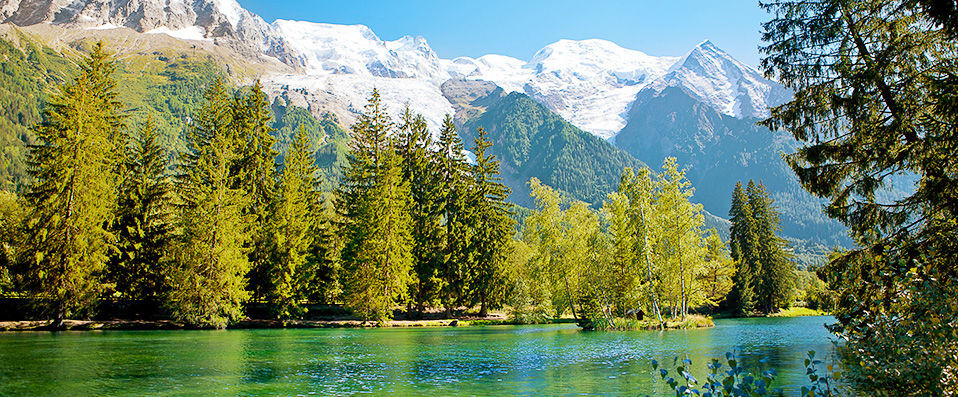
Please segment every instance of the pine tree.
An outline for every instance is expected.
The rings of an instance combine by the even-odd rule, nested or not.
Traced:
[[[740,181],[734,188],[730,212],[729,214],[731,223],[730,234],[730,251],[732,259],[736,261],[736,270],[732,290],[729,295],[730,305],[737,314],[746,315],[754,310],[756,301],[755,292],[756,279],[759,269],[754,268],[758,263],[756,249],[757,237],[754,230],[754,219],[748,197]]]
[[[182,154],[182,172],[177,181],[181,212],[179,217],[181,234],[174,249],[176,267],[173,273],[173,283],[169,297],[169,303],[174,319],[195,325],[221,327],[243,316],[243,305],[249,296],[245,288],[245,276],[250,267],[245,246],[248,242],[250,218],[244,211],[248,206],[248,193],[237,188],[236,178],[231,171],[241,152],[235,133],[231,130],[232,120],[229,95],[222,80],[217,80],[207,91],[204,106],[194,120],[189,137],[190,152]]]
[[[54,317],[53,327],[60,327],[66,317],[90,308],[100,288],[98,276],[105,266],[114,240],[107,228],[113,216],[122,157],[124,123],[121,114],[122,105],[117,99],[116,83],[112,77],[117,65],[104,50],[101,43],[97,43],[90,54],[80,65],[80,70],[74,81],[62,85],[44,109],[44,121],[33,129],[42,144],[30,148],[29,171],[34,180],[26,197],[32,209],[26,230],[29,244],[25,252],[27,289],[37,297],[41,306]]]
[[[140,126],[128,145],[125,161],[125,176],[121,184],[114,228],[117,241],[117,249],[110,263],[109,278],[115,285],[115,289],[126,298],[158,302],[167,284],[165,279],[168,274],[164,264],[171,232],[172,188],[167,173],[168,164],[166,151],[159,144],[160,135],[153,117],[149,116],[145,123]]]
[[[790,262],[785,249],[785,241],[776,234],[780,231],[778,214],[774,207],[774,203],[763,184],[757,184],[750,183],[746,192],[757,236],[756,247],[756,258],[760,266],[755,267],[760,269],[755,285],[756,303],[763,312],[769,314],[776,312],[779,308],[788,306],[791,292],[794,284],[794,265]]]
[[[272,267],[269,256],[269,246],[270,232],[268,226],[270,215],[270,209],[274,206],[276,179],[276,161],[277,153],[273,148],[276,139],[272,136],[272,113],[268,98],[262,90],[261,82],[257,81],[246,94],[237,93],[230,104],[231,116],[230,130],[237,141],[237,156],[231,167],[231,172],[234,188],[245,191],[248,195],[247,206],[243,211],[252,218],[249,246],[251,269],[249,276],[249,289],[254,299],[265,298],[275,286],[268,271]]]
[[[440,159],[429,149],[433,142],[423,117],[413,116],[408,106],[402,117],[402,121],[397,136],[398,148],[402,158],[403,178],[410,185],[413,247],[414,267],[416,282],[411,292],[417,311],[422,314],[427,303],[436,301],[439,297],[441,283],[438,272],[443,260],[442,234],[444,230],[442,226],[442,187],[438,168]]]
[[[446,116],[440,133],[438,157],[441,192],[439,199],[444,222],[443,258],[438,273],[442,281],[441,292],[441,299],[446,308],[447,314],[451,314],[452,308],[460,304],[466,293],[465,271],[471,262],[469,255],[472,229],[468,227],[467,218],[468,207],[465,202],[468,195],[467,164],[463,155],[463,146],[459,137],[451,116]]]
[[[354,126],[348,164],[338,195],[337,208],[346,221],[343,227],[345,242],[341,257],[343,274],[343,300],[348,308],[365,320],[387,321],[390,316],[389,308],[405,296],[411,280],[412,263],[409,206],[409,188],[402,177],[401,159],[396,150],[395,140],[389,136],[394,128],[382,106],[378,91],[374,90],[364,112]]]
[[[828,202],[825,214],[846,224],[858,246],[834,257],[819,273],[841,296],[833,329],[840,334],[855,357],[848,360],[850,380],[862,394],[938,394],[958,388],[955,362],[958,355],[958,333],[953,319],[958,318],[958,280],[954,267],[958,260],[958,168],[954,159],[958,138],[958,80],[954,72],[958,59],[958,22],[953,1],[921,0],[802,1],[780,0],[761,4],[773,16],[764,26],[763,70],[796,92],[792,100],[775,109],[765,125],[791,133],[803,146],[786,158],[805,189]],[[894,186],[902,175],[916,177],[918,182]],[[901,193],[883,194],[889,187],[901,188]]]
[[[298,301],[303,298],[300,282],[307,281],[301,276],[306,267],[310,247],[314,244],[313,225],[317,219],[316,213],[319,203],[315,188],[317,184],[315,177],[317,171],[308,135],[304,127],[300,125],[285,160],[270,228],[272,232],[272,257],[269,263],[272,267],[270,274],[272,288],[269,297],[273,312],[280,318],[292,318],[302,314],[302,310],[298,305]]]
[[[499,164],[494,155],[487,153],[487,149],[493,145],[484,129],[479,128],[475,140],[473,151],[476,157],[476,163],[472,172],[474,189],[471,193],[468,203],[472,209],[471,227],[475,230],[472,244],[474,255],[474,261],[469,273],[470,288],[480,305],[480,316],[486,316],[490,305],[499,305],[505,299],[501,295],[504,287],[503,268],[509,242],[514,232],[514,225],[511,215],[511,206],[506,200],[511,190],[501,183]]]

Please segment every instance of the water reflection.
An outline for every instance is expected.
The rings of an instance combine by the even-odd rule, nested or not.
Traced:
[[[500,395],[581,394],[606,395],[638,394],[669,395],[666,386],[652,377],[649,363],[654,359],[667,364],[689,357],[695,364],[694,376],[703,379],[707,360],[724,357],[726,351],[735,350],[743,363],[756,368],[776,367],[780,372],[776,385],[795,391],[805,382],[802,360],[807,349],[827,353],[833,348],[822,325],[831,318],[719,320],[713,329],[658,332],[582,332],[570,325],[551,326],[348,330],[268,330],[42,333],[0,334],[0,395],[198,394],[245,395],[348,395],[356,393]]]

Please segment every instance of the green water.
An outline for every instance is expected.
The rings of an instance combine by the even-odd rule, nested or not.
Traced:
[[[829,316],[781,319],[718,319],[716,328],[682,331],[584,332],[571,325],[474,327],[470,328],[165,331],[33,333],[0,333],[0,395],[346,395],[363,393],[421,395],[561,395],[584,394],[615,395],[667,395],[664,383],[651,376],[650,360],[671,361],[677,355],[691,358],[699,370],[695,374],[701,378],[707,358],[719,358],[732,348],[741,353],[744,363],[757,366],[763,357],[780,372],[775,386],[794,391],[804,383],[802,360],[807,349],[828,352],[833,349],[823,323],[834,321]]]

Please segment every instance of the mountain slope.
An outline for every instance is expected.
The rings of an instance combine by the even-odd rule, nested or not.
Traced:
[[[73,28],[107,30],[125,27],[141,33],[164,34],[184,40],[207,41],[232,48],[249,56],[268,55],[290,65],[299,65],[303,63],[279,35],[260,17],[245,10],[234,0],[0,0],[0,22],[24,26],[46,23]]]
[[[41,120],[41,110],[44,103],[60,84],[68,80],[76,71],[75,61],[91,43],[82,39],[60,49],[52,48],[26,32],[4,25],[0,31],[0,54],[4,71],[0,75],[0,190],[21,191],[29,181],[26,174],[27,146],[36,143],[31,127]],[[132,128],[151,114],[161,130],[161,143],[168,151],[171,160],[175,158],[175,151],[186,150],[185,140],[190,118],[200,107],[205,89],[212,80],[225,75],[224,67],[212,61],[212,54],[200,50],[194,54],[192,50],[162,49],[157,47],[150,53],[142,54],[131,51],[119,60],[116,75],[119,99],[129,109],[127,123]],[[276,98],[272,107],[279,152],[284,153],[293,132],[302,124],[309,131],[317,154],[317,163],[329,183],[338,179],[348,136],[333,117],[316,118],[305,109],[293,105],[281,98]]]
[[[524,94],[514,92],[505,95],[502,90],[495,90],[487,96],[474,100],[474,104],[483,104],[485,109],[480,115],[465,122],[460,131],[467,148],[471,146],[477,129],[484,127],[493,143],[491,151],[501,161],[502,175],[505,184],[513,190],[509,200],[520,205],[528,206],[532,204],[527,183],[531,177],[537,177],[544,183],[566,193],[571,197],[590,203],[599,203],[618,186],[622,171],[626,167],[644,167],[642,163],[603,140],[577,128],[544,106]]]
[[[694,200],[703,204],[706,210],[720,216],[728,214],[733,187],[738,180],[745,183],[750,179],[763,182],[775,199],[781,212],[783,231],[787,236],[820,242],[829,245],[849,242],[841,225],[822,215],[820,202],[803,190],[781,157],[781,153],[794,151],[797,146],[790,136],[781,132],[775,133],[757,124],[757,118],[738,118],[723,114],[697,99],[694,93],[679,87],[668,87],[660,92],[649,91],[643,93],[630,112],[628,125],[615,137],[616,145],[642,161],[654,164],[669,156],[676,157],[679,163],[688,169],[687,175],[695,189]]]

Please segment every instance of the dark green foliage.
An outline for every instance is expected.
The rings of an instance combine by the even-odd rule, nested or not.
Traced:
[[[504,268],[509,244],[515,230],[511,215],[511,206],[506,200],[511,191],[501,183],[499,161],[487,151],[493,144],[487,137],[486,131],[479,128],[472,151],[476,157],[476,163],[472,168],[471,191],[467,202],[470,212],[469,224],[474,229],[472,246],[473,256],[472,267],[469,272],[470,291],[473,295],[473,300],[480,304],[480,316],[486,316],[490,306],[500,307],[505,300],[506,272]]]
[[[117,248],[110,262],[107,281],[114,284],[115,290],[122,298],[158,301],[168,284],[166,280],[168,273],[165,265],[172,220],[171,185],[166,174],[168,156],[158,142],[160,134],[151,116],[145,123],[141,124],[128,143],[124,163],[124,178],[120,185],[115,223],[113,227]]]
[[[730,295],[730,305],[737,314],[747,315],[754,309],[766,314],[771,314],[791,304],[791,294],[794,284],[794,267],[785,251],[785,241],[776,234],[780,231],[777,211],[763,184],[750,181],[744,191],[740,183],[736,184],[733,194],[730,216],[732,223],[730,236],[731,256],[738,262],[733,289]]]
[[[802,184],[811,193],[828,201],[825,213],[849,227],[858,247],[833,258],[819,273],[840,296],[835,314],[839,324],[834,328],[847,342],[850,363],[857,368],[849,378],[866,394],[906,395],[935,394],[958,390],[958,325],[953,320],[958,317],[958,266],[958,164],[954,156],[958,143],[958,79],[955,75],[958,55],[952,2],[901,0],[872,0],[784,1],[762,4],[773,16],[764,26],[765,55],[762,65],[766,72],[795,90],[794,100],[775,109],[765,125],[791,133],[803,145],[786,159]],[[904,176],[918,181],[896,194],[894,184]]]
[[[467,132],[463,139],[475,138],[468,131],[477,131],[479,127],[484,127],[493,143],[490,152],[498,157],[502,164],[502,176],[505,183],[512,191],[511,201],[521,205],[531,205],[527,181],[532,177],[537,177],[545,184],[552,186],[576,199],[591,203],[600,203],[607,193],[615,191],[623,169],[627,167],[642,168],[644,164],[605,141],[575,127],[524,94],[512,93],[491,104],[483,114],[465,123],[463,130]]]
[[[32,211],[28,217],[26,233],[28,243],[23,256],[25,289],[34,294],[43,310],[55,318],[54,327],[58,327],[67,316],[89,309],[99,292],[99,275],[105,267],[113,239],[107,228],[113,217],[122,159],[122,148],[125,141],[123,119],[120,114],[121,104],[117,101],[116,84],[112,77],[116,66],[99,42],[80,66],[80,71],[73,82],[62,85],[45,109],[43,122],[33,129],[41,144],[31,147],[29,166],[32,183],[26,196]]]
[[[442,280],[441,299],[448,312],[463,302],[466,294],[467,283],[466,274],[471,259],[469,255],[470,244],[472,237],[467,221],[468,175],[468,164],[463,154],[463,146],[451,117],[447,116],[441,129],[437,154],[439,165],[438,170],[442,189],[440,198],[444,220],[443,260],[438,269],[439,276]]]
[[[343,303],[364,320],[387,321],[391,316],[390,307],[399,302],[404,302],[411,281],[412,259],[410,248],[412,244],[409,187],[402,175],[401,159],[396,150],[395,139],[391,136],[394,128],[382,106],[378,92],[374,91],[363,113],[353,128],[353,138],[344,177],[337,194],[337,209],[344,219],[342,230],[345,241],[341,257],[342,269]]]
[[[176,186],[181,208],[178,228],[180,232],[173,250],[175,264],[168,304],[175,319],[191,324],[202,326],[223,327],[243,316],[243,304],[249,296],[245,288],[245,276],[250,267],[245,247],[249,241],[250,217],[244,213],[249,206],[246,192],[237,188],[236,178],[231,171],[242,150],[231,127],[232,121],[231,100],[222,81],[216,81],[206,93],[206,103],[195,119],[191,131],[190,152],[182,153],[181,170]]]
[[[746,193],[740,182],[735,185],[729,217],[732,223],[730,230],[730,252],[732,259],[736,261],[736,269],[733,286],[728,299],[730,306],[737,315],[748,315],[755,307],[755,276],[761,270],[754,267],[761,264],[757,261],[757,254],[755,244],[757,238],[755,229],[752,221],[753,217]]]
[[[247,276],[249,283],[248,288],[254,300],[262,299],[271,293],[270,289],[276,286],[271,282],[269,246],[270,232],[268,226],[270,211],[275,202],[276,169],[276,158],[278,153],[273,150],[275,139],[272,135],[272,116],[269,101],[258,81],[245,92],[237,92],[229,103],[230,123],[226,130],[236,142],[236,158],[230,162],[232,188],[242,192],[246,195],[246,206],[243,211],[251,220],[250,238],[248,250],[251,267],[250,272]]]
[[[267,262],[270,286],[268,297],[274,313],[281,318],[297,317],[303,313],[298,302],[304,298],[306,276],[302,274],[308,270],[307,265],[310,248],[315,244],[315,225],[320,208],[319,196],[315,188],[317,184],[315,179],[316,169],[309,139],[305,127],[300,127],[288,152],[278,187],[276,200],[271,209],[268,230],[270,234],[270,255]]]
[[[439,270],[443,261],[443,229],[442,224],[443,192],[438,165],[440,160],[429,148],[432,144],[432,138],[422,117],[416,117],[411,114],[411,110],[407,108],[403,114],[397,137],[399,154],[402,158],[403,176],[410,186],[413,247],[412,251],[416,281],[411,290],[411,303],[415,303],[418,312],[423,312],[428,304],[438,303],[441,281],[439,277]]]

